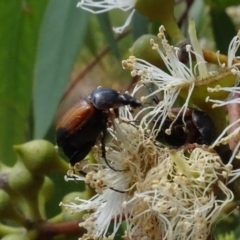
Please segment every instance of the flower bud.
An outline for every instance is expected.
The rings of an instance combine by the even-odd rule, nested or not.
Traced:
[[[43,218],[46,218],[45,209],[45,205],[48,200],[53,196],[54,190],[54,184],[52,180],[48,177],[46,177],[45,176],[43,185],[39,193],[39,206],[41,214]]]
[[[82,217],[85,213],[86,212],[81,212],[73,211],[65,207],[63,206],[65,205],[60,204],[61,208],[62,206],[63,216],[63,220],[66,221],[78,220],[82,218]],[[80,202],[76,199],[86,199],[87,192],[72,192],[66,195],[65,195],[62,201],[64,203],[65,203],[69,202],[79,204]]]
[[[41,176],[34,176],[25,166],[21,161],[19,161],[13,166],[12,170],[9,175],[9,186],[16,192],[22,195],[26,195],[28,196],[37,194],[42,186],[43,182],[43,177]]]
[[[182,33],[178,26],[178,25],[174,16],[174,7],[175,1],[173,0],[147,0],[149,1],[143,0],[137,0],[135,7],[136,10],[143,15],[150,19],[150,20],[157,21],[164,25],[169,35],[173,41],[173,42],[178,43],[179,43],[186,40]]]
[[[135,8],[138,12],[147,17],[151,20],[159,21],[163,19],[164,17],[168,17],[169,14],[173,15],[174,11],[174,1],[172,0],[147,0],[149,1],[142,0],[138,0],[136,3]]]
[[[131,55],[149,62],[150,63],[160,68],[160,69],[164,69],[165,67],[165,65],[162,60],[159,56],[159,53],[151,48],[150,43],[151,40],[153,39],[155,43],[160,45],[160,39],[154,35],[149,34],[145,34],[136,40],[131,49]]]
[[[35,140],[19,145],[17,145],[13,146],[14,151],[16,152],[19,157],[19,158],[25,165],[28,170],[33,174],[40,175],[44,175],[50,172],[58,170],[61,171],[66,172],[68,169],[68,164],[60,158],[58,154],[56,149],[53,144],[45,140]]]
[[[13,166],[12,170],[9,175],[9,187],[14,191],[19,194],[25,203],[26,204],[21,204],[21,210],[26,219],[33,220],[41,220],[42,218],[39,211],[38,200],[38,195],[41,188],[43,184],[44,178],[43,176],[36,176],[31,173],[19,159],[16,164]]]

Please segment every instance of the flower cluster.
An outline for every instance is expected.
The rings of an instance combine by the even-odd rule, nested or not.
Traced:
[[[214,107],[219,107],[233,101],[223,95],[211,95],[211,92],[218,91],[239,92],[239,88],[235,86],[239,80],[238,64],[235,60],[235,54],[239,44],[239,36],[234,37],[230,45],[227,67],[220,65],[220,71],[209,72],[194,31],[194,26],[190,27],[191,44],[186,47],[189,59],[188,67],[179,61],[177,54],[178,49],[170,46],[167,41],[164,32],[164,28],[160,27],[159,35],[165,52],[161,51],[157,44],[152,41],[153,49],[158,51],[167,68],[169,74],[143,60],[132,57],[123,62],[123,67],[131,69],[133,76],[140,75],[140,80],[132,94],[149,84],[154,85],[154,90],[142,98],[143,102],[161,93],[162,100],[155,104],[147,105],[134,116],[127,106],[120,109],[120,118],[114,120],[113,126],[108,129],[112,139],[106,143],[106,154],[108,163],[112,166],[111,170],[102,157],[100,148],[96,147],[94,152],[96,163],[86,163],[83,169],[87,174],[85,178],[71,172],[67,179],[84,181],[97,192],[90,200],[78,199],[79,203],[61,203],[68,209],[75,211],[88,211],[81,226],[87,229],[87,233],[80,239],[113,239],[122,223],[125,222],[126,228],[123,239],[142,239],[146,240],[157,239],[207,239],[214,224],[225,206],[233,200],[233,194],[227,185],[240,175],[240,171],[232,169],[231,161],[223,163],[221,157],[214,151],[214,147],[225,141],[225,145],[231,138],[232,134],[237,135],[240,131],[239,127],[226,138],[224,136],[231,126],[227,127],[216,139],[210,147],[196,144],[186,145],[179,148],[173,148],[159,141],[157,137],[166,120],[170,115],[178,97],[185,94],[186,98],[185,102],[179,109],[179,113],[173,118],[173,122],[182,117],[183,124],[190,100],[197,106],[207,100],[206,104],[215,103]],[[205,95],[195,98],[203,87]],[[239,152],[237,146],[232,158]],[[110,224],[114,229],[109,232]],[[239,103],[238,97],[233,103]],[[172,123],[168,132],[171,134]],[[192,62],[196,59],[196,65]]]
[[[204,59],[199,43],[196,37],[195,28],[194,24],[190,22],[189,30],[191,38],[191,45],[186,45],[186,52],[188,53],[189,63],[189,67],[179,61],[178,54],[179,48],[173,47],[169,45],[164,33],[165,31],[163,26],[160,27],[158,36],[162,41],[162,46],[165,51],[165,53],[160,49],[158,45],[151,41],[152,46],[159,54],[169,72],[168,73],[160,69],[141,59],[131,57],[127,60],[123,61],[123,68],[131,69],[132,76],[140,75],[141,79],[140,84],[151,84],[155,86],[156,90],[143,98],[145,99],[150,98],[159,93],[161,94],[163,101],[160,101],[157,107],[153,106],[151,111],[146,110],[149,112],[143,117],[142,122],[146,127],[150,124],[152,120],[161,119],[160,129],[171,110],[182,91],[186,100],[178,113],[185,113],[191,97],[195,100],[194,104],[198,105],[198,101],[202,105],[200,101],[215,102],[220,102],[220,100],[214,100],[209,97],[212,92],[216,91],[216,89],[234,92],[236,88],[235,86],[238,82],[240,73],[237,67],[240,63],[234,63],[235,54],[239,46],[239,36],[234,37],[229,47],[228,62],[228,66],[223,69],[224,65],[220,65],[220,72],[214,71],[208,72],[207,63]],[[209,94],[204,98],[203,97],[195,99],[194,98],[198,97],[198,89],[202,90],[204,87]],[[215,105],[212,107],[222,106],[224,101],[226,105],[234,101],[226,101],[226,94],[221,101],[222,105]],[[229,88],[221,88],[220,85],[223,81],[224,86],[227,82]],[[193,59],[197,60],[197,64],[193,64]],[[210,85],[214,86],[214,88],[208,87]],[[238,101],[236,98],[234,102]]]
[[[159,235],[163,239],[206,239],[211,229],[211,224],[215,221],[226,204],[233,200],[233,195],[226,185],[231,172],[231,165],[224,165],[218,155],[206,148],[196,148],[192,150],[171,150],[160,143],[152,141],[150,137],[146,135],[141,127],[137,127],[126,123],[116,123],[117,129],[108,145],[108,159],[111,159],[111,164],[113,168],[125,170],[122,172],[118,172],[108,168],[101,158],[95,171],[95,164],[87,175],[85,182],[95,189],[98,194],[88,200],[78,199],[80,204],[72,203],[65,204],[65,207],[75,211],[90,211],[85,217],[85,221],[79,225],[86,228],[88,232],[81,239],[87,239],[99,237],[113,239],[121,223],[125,221],[127,225],[124,239],[159,239]],[[77,180],[83,180],[78,175],[72,174],[68,179]],[[111,223],[114,227],[110,235],[108,230]]]

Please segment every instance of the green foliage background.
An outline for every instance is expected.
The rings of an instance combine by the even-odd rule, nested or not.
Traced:
[[[45,138],[54,143],[54,132],[56,121],[63,112],[76,101],[99,85],[109,86],[121,90],[129,89],[133,82],[128,72],[122,70],[121,61],[131,55],[129,50],[136,39],[146,33],[156,34],[160,23],[151,22],[139,14],[135,14],[130,26],[121,36],[115,35],[112,30],[113,26],[121,25],[125,20],[126,14],[116,10],[112,12],[96,15],[91,14],[76,7],[78,0],[43,0],[39,1],[33,0],[12,1],[2,0],[0,4],[0,132],[0,160],[11,167],[17,161],[11,145],[20,144],[33,139]],[[199,37],[204,41],[205,45],[213,50],[219,49],[223,53],[227,53],[228,46],[230,41],[240,27],[240,11],[239,0],[215,0],[209,1],[195,0],[187,15],[195,20]],[[48,203],[49,216],[55,215],[59,209],[58,204],[63,196],[74,189],[81,189],[80,185],[64,183],[62,174],[56,174],[51,177],[55,180],[56,192],[52,201]],[[185,9],[184,1],[178,3],[175,10],[177,19],[181,17]],[[182,30],[186,35],[187,25],[187,17],[182,25]],[[239,227],[236,226],[236,233],[239,238]]]

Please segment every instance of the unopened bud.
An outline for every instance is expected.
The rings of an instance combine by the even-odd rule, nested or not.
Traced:
[[[51,143],[45,140],[35,140],[19,145],[17,145],[13,146],[14,151],[18,154],[19,158],[24,164],[29,171],[33,174],[38,175],[44,175],[50,172],[58,170],[61,171],[66,172],[68,169],[68,164],[60,158],[56,149],[55,146]]]

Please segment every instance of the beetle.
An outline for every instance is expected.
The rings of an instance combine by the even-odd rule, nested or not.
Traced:
[[[167,117],[164,122],[162,126],[155,139],[159,142],[163,142],[171,146],[176,147],[180,147],[186,144],[190,143],[195,143],[209,145],[214,141],[215,137],[215,127],[213,122],[211,118],[204,112],[200,110],[192,108],[187,108],[184,117],[180,114],[177,119],[174,119]],[[219,156],[224,164],[227,164],[232,155],[232,151],[228,145],[222,145],[220,146],[216,146],[213,148]],[[177,116],[181,108],[172,108],[172,113]],[[152,99],[155,104],[159,104],[160,100],[155,94]],[[169,136],[165,131],[169,128],[172,123],[171,129],[171,133]],[[142,84],[149,90],[152,94],[152,89],[145,84]],[[159,123],[155,126],[161,125],[160,124],[160,119],[156,119]],[[175,121],[172,125],[173,120]]]
[[[164,142],[169,145],[176,147],[179,147],[189,143],[195,143],[209,145],[213,142],[215,133],[214,130],[215,129],[214,124],[211,118],[204,112],[200,110],[193,108],[187,108],[184,115],[181,112],[176,119],[168,117],[165,120],[161,128],[156,137],[156,140],[160,142]],[[174,116],[177,116],[181,108],[172,108],[171,111]],[[152,99],[155,104],[159,104],[160,100],[156,95]],[[170,135],[166,133],[166,130],[170,128],[171,125],[171,133]],[[153,91],[149,88],[146,84],[142,84],[151,92]],[[159,124],[156,124],[156,126],[160,125],[161,119],[158,119]]]
[[[169,128],[173,121],[174,120],[167,117],[161,129],[156,138],[157,141],[161,142],[165,142],[165,143],[174,147],[180,147],[186,144],[191,143],[204,144],[209,146],[215,139],[214,124],[212,120],[205,112],[192,108],[187,108],[186,114],[184,116],[184,120],[185,124],[183,123],[182,114],[176,119],[171,128],[171,135],[166,134],[165,130]],[[232,155],[232,151],[228,144],[226,145],[216,146],[213,148],[219,156],[224,164],[227,164]],[[177,115],[180,109],[178,108],[172,108],[172,114]]]
[[[56,141],[58,146],[63,152],[69,160],[72,167],[78,162],[84,159],[96,142],[99,136],[102,135],[101,141],[102,149],[102,156],[109,167],[116,171],[124,171],[122,170],[116,170],[111,167],[106,159],[106,155],[104,142],[106,135],[107,126],[111,114],[110,109],[112,108],[118,117],[118,108],[122,106],[127,105],[134,109],[141,106],[141,102],[133,97],[126,93],[122,93],[110,88],[97,88],[89,95],[84,98],[67,111],[67,112],[58,123],[56,129]]]
[[[162,141],[172,146],[179,147],[189,143],[196,143],[201,144],[210,145],[214,139],[214,124],[210,117],[204,112],[200,110],[192,108],[187,108],[184,117],[180,114],[177,118],[173,124],[174,119],[167,117],[163,124],[161,129],[156,138],[157,141]],[[180,110],[179,108],[173,108],[172,113],[176,116]],[[170,126],[172,123],[171,129],[171,134],[169,135],[165,132]]]

